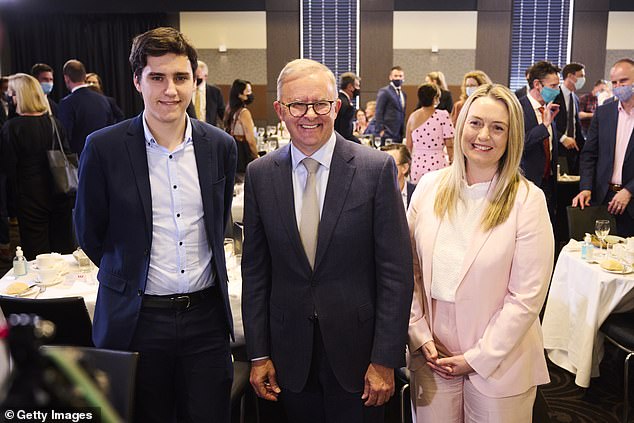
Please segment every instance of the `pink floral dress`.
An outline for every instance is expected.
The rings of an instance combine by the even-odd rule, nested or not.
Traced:
[[[412,131],[412,140],[413,144],[412,153],[412,161],[410,177],[412,183],[416,183],[425,173],[446,167],[449,164],[443,150],[445,146],[444,139],[454,137],[454,129],[448,112],[444,110],[436,110],[424,123]]]

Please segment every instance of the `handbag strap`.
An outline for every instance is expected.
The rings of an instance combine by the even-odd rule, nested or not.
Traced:
[[[68,160],[65,153],[62,145],[61,140],[55,120],[50,114],[49,117],[51,122],[53,135],[52,146],[51,150],[55,150],[55,142],[56,140],[65,162],[68,163]]]

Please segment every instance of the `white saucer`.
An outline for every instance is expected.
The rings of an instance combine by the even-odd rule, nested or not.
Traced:
[[[622,271],[612,270],[605,269],[604,267],[600,266],[600,268],[604,271],[608,272],[608,273],[625,275],[634,272],[634,269],[630,266],[625,265],[623,270]]]

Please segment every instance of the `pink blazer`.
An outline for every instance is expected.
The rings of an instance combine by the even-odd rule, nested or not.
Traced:
[[[520,184],[514,206],[505,222],[485,232],[477,228],[465,257],[455,299],[457,336],[466,360],[476,372],[468,376],[478,391],[487,396],[498,398],[517,395],[536,385],[548,383],[549,378],[544,355],[542,334],[538,316],[545,299],[553,266],[554,237],[543,192],[529,181]],[[438,178],[445,170],[429,173],[419,182],[410,204],[408,219],[413,250],[415,285],[409,327],[409,368],[414,371],[425,365],[425,359],[420,349],[423,344],[433,339],[430,329],[433,325],[431,314],[432,255],[440,223],[433,210]]]

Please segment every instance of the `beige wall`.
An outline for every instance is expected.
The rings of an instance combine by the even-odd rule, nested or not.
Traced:
[[[610,12],[608,16],[608,24],[606,48],[605,78],[609,80],[609,72],[614,62],[622,58],[627,57],[634,60],[634,43],[632,33],[634,26],[634,12]]]

